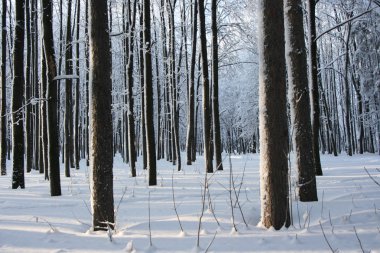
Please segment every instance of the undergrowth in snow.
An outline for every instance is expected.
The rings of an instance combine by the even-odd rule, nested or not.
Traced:
[[[380,188],[373,180],[380,182],[380,156],[368,154],[350,157],[343,155],[336,157],[322,155],[322,161],[324,176],[317,178],[319,202],[300,203],[295,195],[296,177],[293,172],[291,180],[293,225],[288,229],[277,231],[259,226],[260,216],[259,173],[259,155],[231,156],[234,188],[231,192],[228,158],[224,160],[225,170],[208,176],[208,192],[204,190],[204,180],[203,161],[201,157],[191,166],[183,166],[183,171],[177,172],[169,162],[162,160],[158,162],[158,185],[154,187],[147,187],[147,173],[138,168],[138,177],[132,179],[129,175],[129,167],[117,156],[114,163],[114,189],[116,217],[116,230],[112,232],[95,232],[91,230],[91,220],[88,171],[83,161],[80,170],[71,170],[71,179],[61,175],[63,197],[49,197],[49,183],[36,171],[26,175],[26,189],[11,190],[11,163],[8,163],[8,175],[0,177],[0,252],[39,252],[183,252],[364,252],[380,253]],[[205,193],[205,207],[199,231],[199,221],[202,210],[202,197]],[[181,230],[173,205],[173,192],[179,219],[184,230]],[[150,232],[149,230],[148,205],[150,205]],[[365,167],[373,178],[369,178]],[[196,245],[199,232],[199,246]]]

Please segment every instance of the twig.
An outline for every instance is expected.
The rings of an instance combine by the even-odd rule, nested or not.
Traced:
[[[208,182],[207,177],[207,173],[205,173],[204,186],[203,186],[204,188],[202,190],[202,184],[201,187],[201,195],[202,207],[201,214],[199,218],[198,228],[197,239],[197,246],[199,249],[200,245],[200,233],[202,220],[204,213],[205,206],[205,202],[206,190]]]
[[[209,249],[213,243],[216,237],[217,233],[217,231],[216,231],[213,238],[209,244],[205,251],[205,253],[207,253]]]
[[[232,189],[233,185],[232,170],[231,156],[229,153],[229,157],[230,173],[230,186],[229,191],[230,203],[232,219],[232,224],[235,231],[236,233],[237,231],[236,225],[235,223],[234,210],[232,198]]]
[[[364,166],[364,169],[368,175],[373,181],[373,182],[379,186],[380,188],[380,183],[373,178],[372,176]]]
[[[184,232],[180,219],[177,209],[175,200],[174,185],[174,171],[173,169],[172,178],[172,198],[173,202],[174,210],[176,214],[179,225],[182,232]]]
[[[354,228],[355,234],[358,241],[361,249],[363,253],[365,253],[365,251],[364,251],[362,243],[360,239],[356,230],[355,226],[352,228]]]
[[[321,222],[319,221],[320,226],[325,240],[329,247],[332,253],[336,253],[337,252],[337,248],[336,250],[333,249],[327,238],[323,228]]]

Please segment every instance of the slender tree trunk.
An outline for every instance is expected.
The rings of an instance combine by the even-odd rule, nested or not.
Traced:
[[[32,93],[31,70],[31,51],[32,49],[31,44],[30,13],[30,0],[25,0],[25,7],[26,29],[26,51],[25,74],[25,130],[24,135],[25,133],[25,147],[26,169],[27,172],[31,172],[33,165],[33,140],[32,117],[32,107],[31,103]]]
[[[212,97],[212,109],[213,127],[214,141],[213,139],[214,146],[214,150],[216,166],[216,170],[223,170],[222,159],[221,152],[222,154],[221,141],[220,125],[219,112],[219,80],[218,73],[219,75],[218,67],[219,69],[218,56],[218,38],[217,15],[217,0],[212,0],[211,4],[212,16],[212,22],[211,26],[212,34],[212,81],[213,85],[212,92],[213,92]]]
[[[205,13],[204,0],[198,0],[199,20],[200,29],[201,47],[202,63],[203,85],[203,96],[202,100],[203,108],[203,129],[204,149],[205,169],[208,174],[213,172],[212,160],[211,145],[212,144],[211,127],[209,95],[209,82],[208,67],[207,48],[207,44],[205,22]]]
[[[47,112],[47,103],[46,101],[42,101],[40,109],[41,119],[41,146],[40,165],[41,165],[40,169],[40,173],[45,173],[45,180],[49,180],[48,155],[48,145]],[[47,78],[46,73],[47,73],[45,53],[42,50],[41,55],[42,55],[41,60],[42,58],[41,67],[41,72],[42,76],[41,81],[41,96],[43,97],[47,97]]]
[[[1,175],[6,175],[7,171],[6,170],[7,138],[7,127],[6,106],[7,102],[6,89],[6,67],[7,33],[6,19],[7,7],[7,0],[2,0],[2,34],[1,65],[1,101],[0,124],[1,130],[0,135],[1,133],[0,140],[1,141],[0,148],[0,159]]]
[[[310,101],[308,87],[306,49],[304,36],[302,3],[301,0],[285,0],[285,28],[286,50],[286,63],[288,76],[289,96],[291,104],[291,121],[292,121],[291,136],[294,144],[296,156],[296,166],[298,170],[298,194],[301,201],[305,202],[318,200],[315,173],[315,169],[313,159],[313,149],[310,143],[312,143],[312,138]]]
[[[58,148],[59,140],[58,125],[57,96],[57,81],[54,80],[57,74],[54,49],[53,31],[52,22],[52,0],[42,0],[42,4],[43,16],[42,20],[43,32],[42,39],[43,37],[44,50],[46,59],[47,73],[47,93],[46,97],[48,106],[47,108],[48,147],[48,162],[50,185],[51,196],[57,196],[61,195],[59,157],[59,146]]]
[[[195,136],[194,132],[195,124],[194,120],[195,106],[195,98],[194,94],[195,84],[195,67],[196,59],[197,37],[197,14],[198,16],[197,0],[194,0],[192,23],[193,23],[192,30],[192,47],[190,67],[189,89],[188,94],[189,94],[188,99],[188,110],[187,115],[188,113],[187,130],[186,148],[187,160],[187,165],[191,165],[193,160],[196,159],[192,156],[196,153],[192,150],[195,148],[194,141],[195,143],[194,136]]]
[[[323,175],[322,171],[320,159],[319,148],[319,139],[320,117],[319,100],[318,77],[317,50],[316,33],[316,29],[315,20],[316,22],[315,13],[315,7],[317,0],[308,0],[308,9],[307,11],[309,15],[308,17],[309,23],[308,22],[309,40],[309,75],[310,75],[309,79],[311,90],[312,131],[313,137],[313,143],[312,141],[313,149],[313,154],[315,170],[317,175]]]
[[[64,126],[65,146],[64,144],[65,150],[65,176],[70,178],[70,169],[72,162],[72,130],[72,81],[71,77],[70,77],[65,80],[65,111]],[[65,72],[67,76],[71,76],[73,68],[72,59],[72,46],[71,23],[71,6],[72,0],[68,0],[67,24],[66,29],[66,38],[65,61]]]
[[[75,115],[74,134],[75,166],[76,169],[79,169],[80,155],[80,146],[79,148],[80,140],[80,133],[79,129],[80,123],[81,122],[79,117],[80,111],[79,106],[80,108],[80,65],[79,67],[80,61],[79,62],[80,56],[80,46],[79,42],[80,36],[80,0],[77,0],[77,7],[76,28],[76,42],[77,40],[76,47],[76,74],[78,77],[78,79],[76,79],[75,92]]]
[[[90,53],[90,120],[90,172],[92,177],[91,188],[91,200],[93,215],[93,230],[106,230],[114,228],[114,210],[113,187],[113,149],[112,110],[111,106],[112,100],[111,64],[110,45],[107,9],[107,1],[89,0],[89,11],[90,21],[89,25]]]
[[[145,94],[145,90],[144,85],[145,81],[144,68],[146,67],[144,63],[144,47],[145,49],[143,38],[144,25],[143,20],[143,1],[145,0],[142,0],[141,4],[139,5],[140,9],[140,52],[139,56],[140,68],[140,92],[141,114],[141,126],[140,124],[141,130],[141,139],[142,145],[141,150],[142,148],[143,164],[143,170],[147,169],[147,151],[146,134],[145,113],[144,115],[145,107],[145,100],[144,98]]]
[[[285,57],[284,38],[284,23],[283,0],[260,0],[258,5],[262,13],[259,20],[259,55],[259,81],[259,91],[260,97],[259,101],[260,133],[260,168],[261,224],[267,228],[272,227],[277,230],[285,226],[290,226],[288,195],[289,195],[288,180],[288,129],[286,103]]]
[[[134,50],[135,38],[134,38],[136,22],[136,12],[137,0],[133,0],[133,14],[130,10],[130,1],[128,1],[128,12],[130,17],[132,13],[132,22],[129,27],[129,47],[128,51],[129,57],[128,55],[127,74],[127,106],[128,136],[129,164],[132,176],[135,177],[136,175],[136,168],[135,164],[136,160],[135,135],[134,110],[133,87],[134,81],[133,77],[134,59]]]
[[[157,185],[156,159],[155,146],[154,120],[153,99],[152,71],[151,52],[151,42],[150,9],[150,0],[144,0],[143,9],[144,30],[143,34],[144,56],[144,95],[145,109],[144,111],[146,128],[145,126],[146,133],[147,155],[147,168],[149,172],[148,180],[150,185]]]
[[[16,21],[13,54],[13,66],[14,72],[12,98],[12,125],[13,129],[12,140],[13,169],[12,184],[12,189],[25,188],[24,169],[24,130],[23,107],[24,83],[24,29],[25,19],[24,14],[25,4],[25,0],[16,0],[15,10],[16,14]]]

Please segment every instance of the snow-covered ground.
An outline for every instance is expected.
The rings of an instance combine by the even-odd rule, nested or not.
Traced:
[[[26,174],[26,190],[11,190],[11,166],[8,162],[8,175],[0,177],[0,252],[39,252],[231,252],[331,252],[326,240],[330,243],[332,249],[341,252],[380,252],[380,187],[373,182],[364,170],[365,166],[376,181],[380,182],[380,156],[367,154],[350,157],[343,155],[336,157],[321,155],[324,176],[317,178],[319,202],[301,203],[296,200],[293,188],[292,207],[294,226],[278,231],[264,229],[258,226],[260,215],[259,188],[259,155],[231,156],[234,182],[241,209],[237,206],[235,193],[232,191],[234,220],[232,216],[230,194],[230,175],[228,158],[224,160],[224,171],[215,173],[209,180],[209,189],[210,195],[206,194],[206,209],[202,221],[200,235],[200,247],[197,247],[197,235],[202,206],[202,186],[204,181],[203,162],[201,157],[193,166],[184,166],[184,170],[178,173],[168,161],[158,161],[158,187],[147,187],[146,172],[139,169],[137,178],[129,178],[129,166],[122,163],[121,158],[117,156],[114,163],[114,188],[116,219],[116,231],[110,236],[103,232],[94,232],[90,230],[91,221],[88,170],[82,162],[80,171],[72,170],[70,179],[61,175],[63,197],[49,197],[49,183],[45,181],[43,176],[34,171],[30,174]],[[179,217],[184,231],[181,231],[173,206],[173,189]],[[149,227],[149,194],[150,196],[150,219],[152,246],[150,246]],[[236,223],[237,233],[233,229],[233,219]],[[292,188],[296,185],[294,177],[292,177]],[[212,208],[208,205],[211,198]]]

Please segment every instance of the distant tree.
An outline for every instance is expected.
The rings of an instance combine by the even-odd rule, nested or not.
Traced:
[[[111,65],[110,44],[108,22],[107,1],[89,0],[89,21],[90,79],[89,83],[90,87],[90,158],[91,184],[91,192],[93,216],[93,230],[106,230],[114,228],[114,210],[113,187],[113,137],[112,114],[112,98]]]
[[[46,93],[47,107],[47,114],[48,152],[48,165],[50,185],[50,190],[51,196],[57,196],[61,195],[60,175],[59,152],[58,114],[57,107],[57,101],[58,97],[57,88],[57,81],[54,79],[57,75],[57,69],[55,59],[54,45],[52,21],[52,0],[42,0],[42,8],[43,12],[42,17],[42,28],[43,34],[42,34],[47,70],[47,89]]]
[[[202,64],[203,88],[203,96],[202,100],[203,108],[203,128],[204,148],[205,168],[207,173],[213,173],[212,158],[212,150],[211,121],[210,117],[211,115],[209,99],[209,80],[208,69],[207,46],[206,30],[205,17],[205,11],[204,0],[198,0],[199,27],[200,27],[201,52]]]
[[[12,134],[12,144],[13,166],[12,189],[17,189],[18,187],[25,188],[24,169],[24,122],[23,115],[24,79],[24,32],[25,18],[24,14],[25,4],[25,0],[16,0],[15,4],[16,22],[14,38],[13,55],[13,72],[14,76],[13,78],[12,101],[12,125],[13,129]]]
[[[1,140],[0,149],[0,159],[1,175],[6,175],[6,162],[7,146],[6,142],[7,138],[7,131],[6,127],[7,123],[6,110],[6,103],[7,99],[6,92],[6,65],[7,35],[6,19],[7,7],[7,0],[2,0],[2,39],[1,46],[2,44],[1,55],[1,95],[0,128],[1,129],[0,136],[0,142]]]
[[[150,4],[150,0],[143,0],[143,11],[144,29],[143,33],[144,54],[144,93],[145,111],[143,112],[145,116],[145,124],[147,151],[147,168],[149,172],[149,185],[157,185],[156,158],[155,142],[154,121],[153,98],[152,70],[151,51],[151,45]]]
[[[312,141],[311,116],[307,69],[307,55],[304,36],[303,21],[303,13],[301,0],[285,0],[285,19],[286,61],[288,77],[289,97],[291,105],[291,117],[292,125],[290,134],[294,141],[295,152],[296,156],[296,166],[298,170],[298,186],[299,196],[301,201],[318,201],[316,185],[315,170],[313,156],[313,148],[310,144]]]
[[[259,66],[259,98],[260,142],[260,168],[261,222],[266,228],[273,227],[277,229],[290,225],[289,212],[288,195],[288,132],[286,102],[285,56],[284,39],[284,23],[283,0],[260,0],[258,5],[260,13],[259,24]]]

